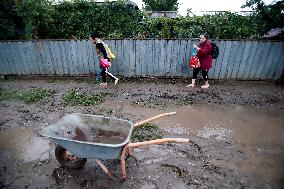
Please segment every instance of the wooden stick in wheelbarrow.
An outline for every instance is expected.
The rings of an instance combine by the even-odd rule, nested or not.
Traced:
[[[175,112],[168,112],[170,113],[166,113],[160,114],[151,118],[145,120],[134,124],[133,126],[134,128],[142,125],[145,123],[146,123],[159,118],[165,116],[174,115],[177,113]]]
[[[163,138],[165,139],[161,139],[146,141],[143,142],[129,143],[123,148],[120,159],[121,160],[122,178],[124,181],[126,178],[126,171],[125,164],[126,152],[127,154],[130,150],[130,148],[134,148],[147,145],[155,144],[159,144],[168,142],[183,143],[188,143],[189,141],[189,139],[183,138]]]

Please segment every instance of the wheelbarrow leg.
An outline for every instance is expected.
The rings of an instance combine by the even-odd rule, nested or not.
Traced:
[[[126,180],[126,166],[125,168],[126,164],[126,160],[125,162],[126,157],[126,153],[129,152],[130,152],[130,148],[127,146],[130,144],[126,144],[128,145],[125,145],[122,151],[120,159],[121,161],[121,165],[122,179],[125,180]]]
[[[131,147],[132,148],[136,148],[142,146],[154,144],[160,144],[168,142],[183,143],[188,143],[189,141],[189,139],[183,138],[163,138],[165,139],[161,139],[146,141],[143,142],[129,143],[123,148],[120,159],[121,159],[121,163],[122,179],[125,180],[126,180],[126,169],[125,165],[126,165],[125,159],[126,157],[126,153],[130,152]]]
[[[96,163],[100,166],[103,171],[103,173],[104,171],[106,175],[111,179],[112,179],[112,174],[111,173],[107,168],[102,162],[103,161],[98,160],[100,159],[95,159]]]

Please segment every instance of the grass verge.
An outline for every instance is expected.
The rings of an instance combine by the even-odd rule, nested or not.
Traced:
[[[104,98],[106,94],[102,92],[94,92],[90,94],[86,94],[82,92],[81,92],[77,89],[72,89],[72,90],[63,96],[62,99],[65,104],[73,106],[79,105],[83,106],[87,106],[96,105],[106,100]]]
[[[148,123],[146,123],[142,125],[133,129],[131,136],[131,142],[139,142],[151,140],[160,139],[163,137],[163,133],[159,128],[157,125]]]
[[[0,90],[0,100],[15,99],[19,99],[29,103],[40,101],[44,99],[53,95],[54,93],[54,91],[49,89],[44,89],[36,88],[26,91],[18,91],[4,90]]]

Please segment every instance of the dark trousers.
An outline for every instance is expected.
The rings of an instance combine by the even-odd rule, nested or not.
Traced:
[[[202,75],[204,80],[207,81],[209,80],[208,75],[208,71],[210,70],[202,70]],[[199,68],[194,68],[193,71],[193,79],[197,79],[197,76],[199,72],[201,69]]]
[[[106,76],[108,76],[113,80],[117,79],[114,75],[109,72],[108,73],[108,69],[101,67],[101,73],[100,73],[102,77],[103,82],[105,83],[106,81]]]

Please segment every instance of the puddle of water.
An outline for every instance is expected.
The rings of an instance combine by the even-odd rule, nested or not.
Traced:
[[[103,105],[106,107],[111,106],[116,108],[124,114],[128,116],[130,120],[140,121],[162,113],[174,111],[178,113],[176,115],[168,116],[158,119],[152,122],[157,124],[162,128],[170,133],[177,134],[194,134],[206,138],[210,138],[218,140],[232,140],[241,144],[251,145],[259,143],[265,143],[284,144],[284,110],[280,109],[265,109],[265,110],[255,107],[247,107],[235,105],[234,106],[214,105],[202,104],[173,108],[162,112],[157,109],[152,109],[139,107],[135,107],[128,103],[116,101],[110,101]]]
[[[50,158],[50,148],[49,141],[37,136],[35,133],[33,128],[29,128],[19,127],[17,128],[13,128],[5,130],[0,132],[0,151],[12,151],[12,154],[13,158],[24,160],[26,162],[28,162],[33,161],[38,159],[43,160]]]
[[[262,110],[262,109],[239,106],[204,105],[194,105],[177,109],[177,115],[172,116],[160,119],[155,122],[174,131],[174,127],[186,129],[190,132],[204,138],[208,138],[216,140],[227,140],[235,142],[240,145],[239,147],[245,154],[247,160],[233,161],[229,163],[237,166],[241,174],[249,176],[253,183],[257,184],[255,181],[260,181],[258,184],[263,184],[261,181],[268,183],[280,183],[280,181],[283,177],[284,172],[282,168],[284,164],[284,155],[283,151],[284,137],[284,110],[278,109]]]
[[[203,105],[192,105],[176,109],[177,114],[175,115],[159,119],[155,122],[163,127],[172,129],[175,128],[180,128],[189,130],[192,133],[205,138],[214,138],[218,140],[224,140],[231,139],[239,143],[248,144],[255,144],[261,142],[267,142],[279,144],[284,144],[284,110],[264,110],[240,106]]]
[[[225,140],[227,140],[229,138],[230,134],[232,131],[225,128],[217,127],[213,128],[203,127],[202,129],[197,132],[197,136],[198,136],[209,139],[209,138],[213,138],[220,141]]]

